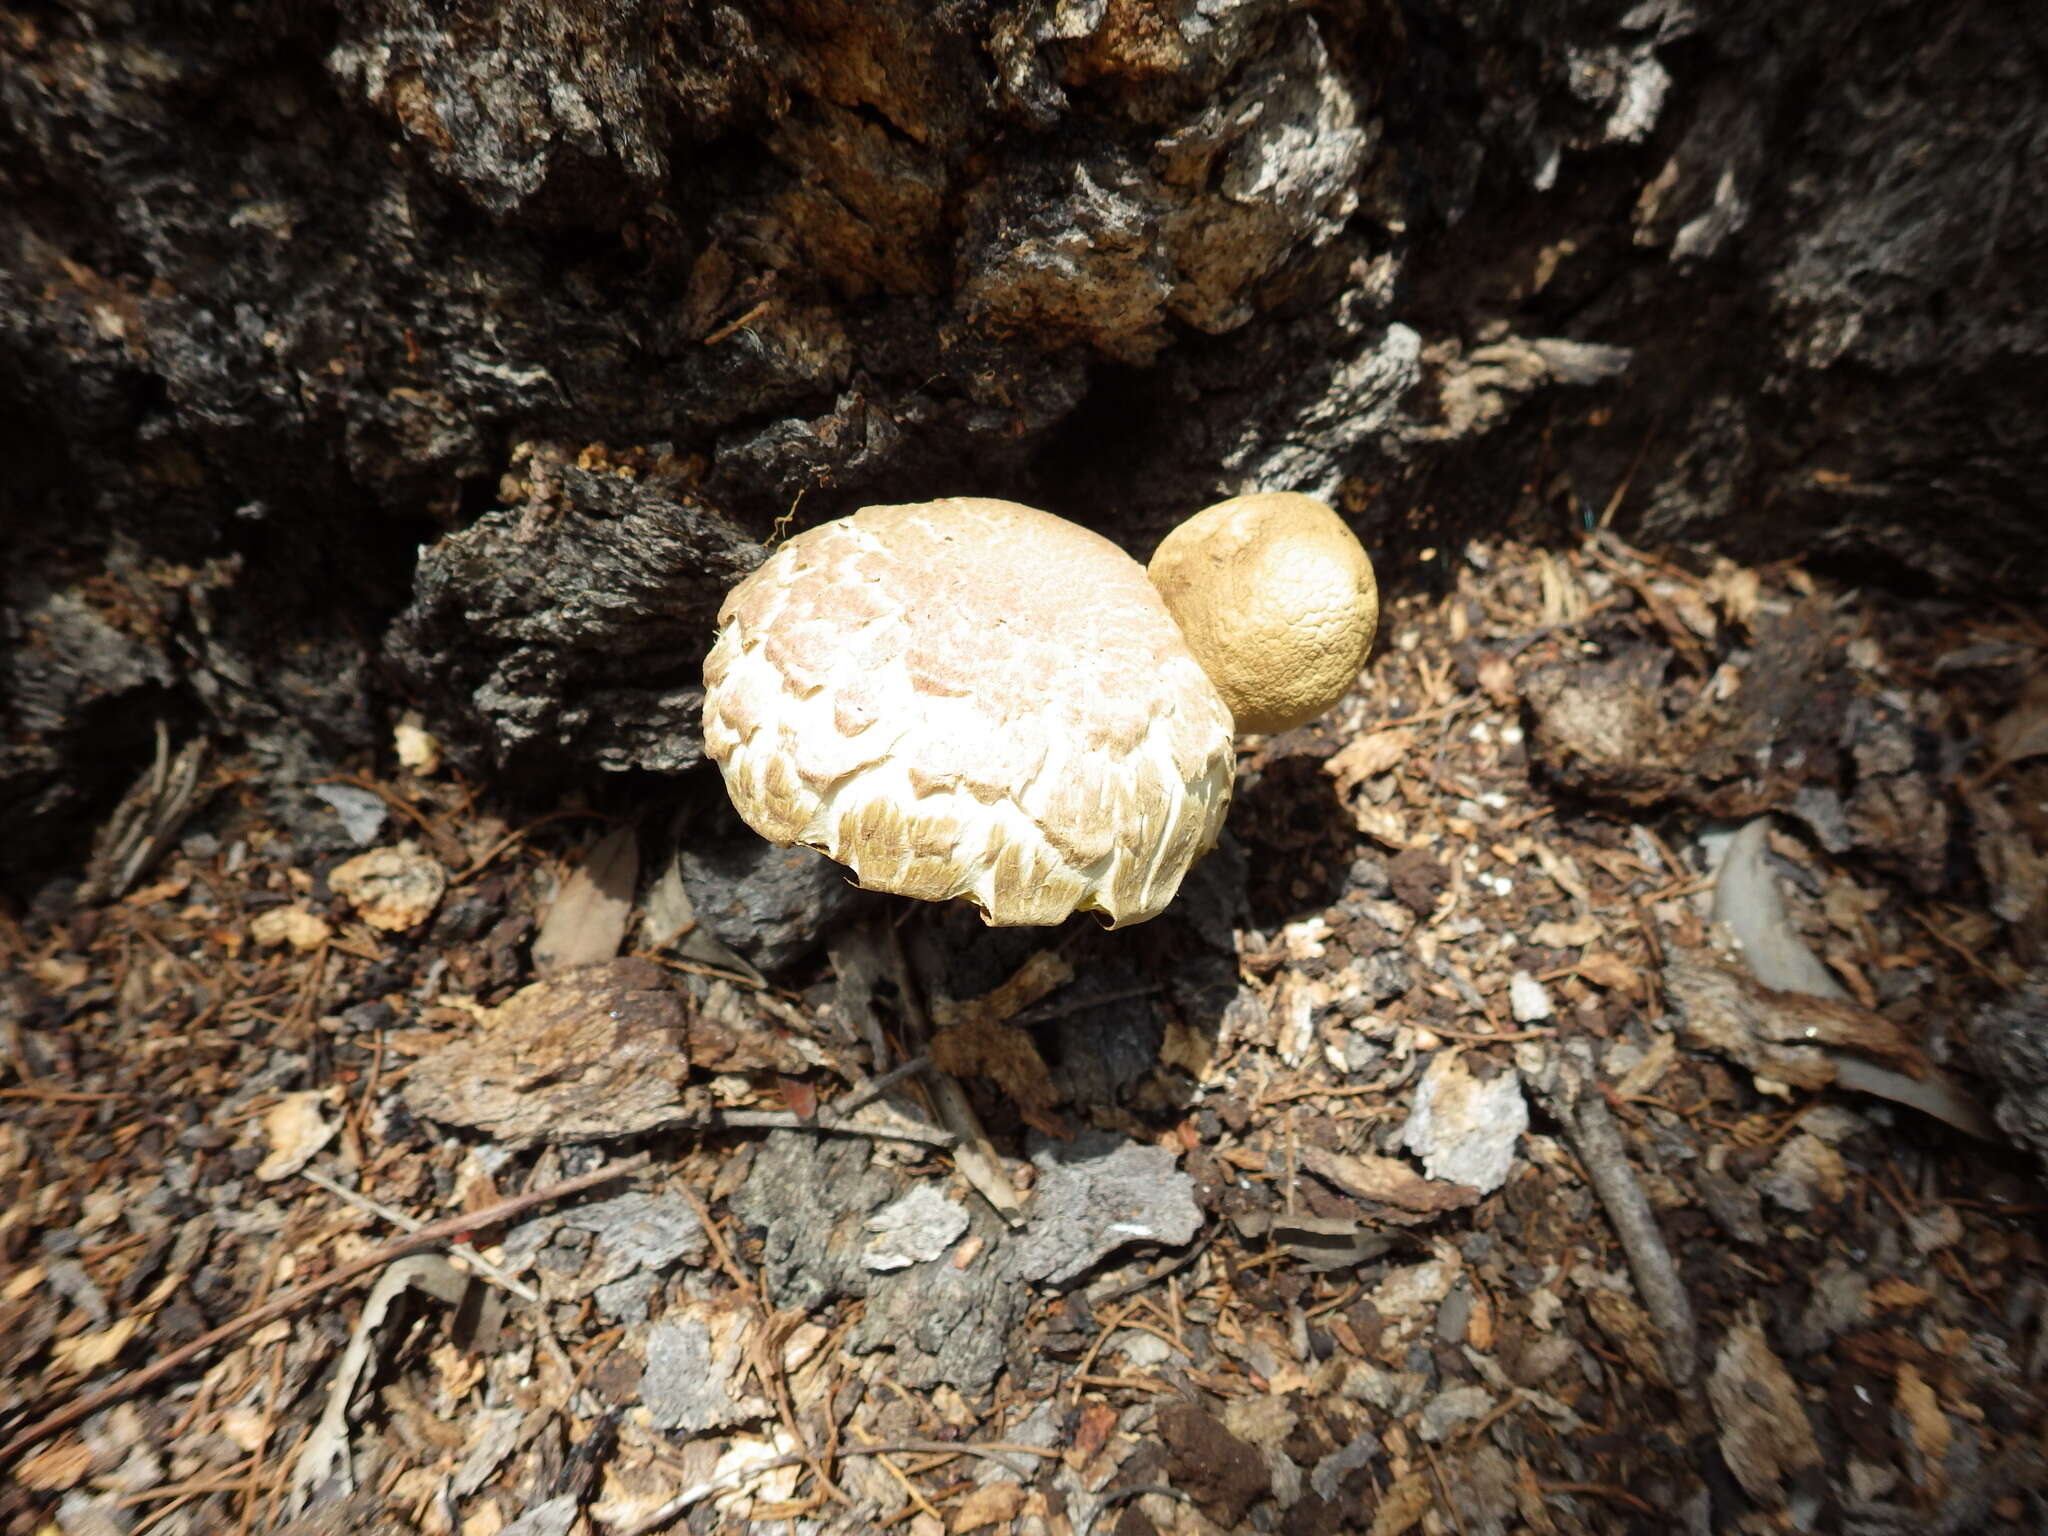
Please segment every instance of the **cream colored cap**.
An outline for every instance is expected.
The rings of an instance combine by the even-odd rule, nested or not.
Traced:
[[[741,816],[770,841],[806,844],[851,867],[863,886],[930,900],[967,899],[994,925],[1055,924],[1077,910],[1102,912],[1115,927],[1157,916],[1219,832],[1234,775],[1231,717],[1140,565],[1108,539],[1048,513],[996,499],[951,498],[923,504],[870,507],[792,538],[727,596],[705,672],[704,738]]]
[[[1349,690],[1369,655],[1379,614],[1376,582],[1367,553],[1345,523],[1324,503],[1292,492],[1241,496],[1211,506],[1175,528],[1160,542],[1148,570],[1191,649],[1228,705],[1240,732],[1289,730],[1323,714]]]

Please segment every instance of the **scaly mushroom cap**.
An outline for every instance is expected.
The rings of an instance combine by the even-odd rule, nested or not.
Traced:
[[[863,886],[929,900],[968,899],[992,925],[1051,924],[1092,909],[1116,927],[1153,917],[1171,901],[1189,867],[1214,844],[1229,798],[1234,766],[1231,717],[1140,565],[1106,538],[1050,514],[1001,500],[953,498],[922,504],[869,507],[791,538],[726,597],[705,672],[704,740],[742,817],[775,843],[804,843],[851,867]]]
[[[1290,729],[1323,714],[1349,690],[1369,655],[1378,617],[1377,589],[1370,559],[1352,532],[1328,505],[1294,492],[1241,496],[1209,507],[1172,530],[1156,549],[1148,571],[1200,663],[1231,711],[1239,732],[1268,733]]]

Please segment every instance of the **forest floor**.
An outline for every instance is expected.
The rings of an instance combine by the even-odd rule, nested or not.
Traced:
[[[1315,727],[1246,745],[1231,835],[1165,918],[1135,929],[983,930],[970,916],[862,896],[806,951],[824,913],[743,845],[731,894],[693,848],[714,818],[616,803],[515,817],[404,724],[389,756],[319,784],[278,782],[257,758],[165,753],[82,872],[0,926],[0,1529],[17,1533],[859,1531],[1030,1533],[1275,1532],[2037,1531],[2048,1527],[2048,1280],[2035,1164],[1986,1117],[2001,1089],[1971,1068],[1972,1022],[2043,960],[2048,919],[2047,630],[2026,615],[1839,589],[1795,566],[1677,565],[1596,534],[1565,550],[1481,545],[1459,553],[1446,595],[1394,600],[1360,690]]]

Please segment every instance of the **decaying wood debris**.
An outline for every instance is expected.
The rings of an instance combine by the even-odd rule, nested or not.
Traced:
[[[816,883],[803,862],[627,797],[512,815],[418,746],[320,786],[226,757],[137,889],[46,901],[0,923],[0,1528],[9,1531],[846,1532],[1220,1532],[2034,1531],[2048,1519],[2048,1257],[2041,1252],[2039,966],[2048,955],[2048,740],[2038,688],[2048,633],[2029,619],[1835,590],[1802,569],[1656,559],[1599,534],[1568,548],[1472,545],[1439,595],[1393,603],[1383,653],[1333,718],[1248,748],[1227,843],[1162,919],[1138,929],[1001,930]],[[1731,860],[1748,895],[1715,899],[1713,862]]]

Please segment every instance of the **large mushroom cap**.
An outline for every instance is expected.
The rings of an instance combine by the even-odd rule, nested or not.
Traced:
[[[1370,652],[1378,617],[1377,587],[1370,559],[1354,534],[1331,507],[1296,493],[1263,493],[1232,498],[1201,511],[1168,533],[1156,550],[1148,570],[1196,657],[1228,705],[1241,732],[1277,732],[1307,723],[1333,706],[1353,685]]]
[[[1214,844],[1228,801],[1234,764],[1231,717],[1141,566],[1106,538],[1050,514],[996,499],[951,498],[924,504],[870,507],[792,538],[727,596],[705,673],[704,739],[743,818],[772,842],[806,844],[851,867],[863,886],[930,900],[968,899],[992,925],[1052,924],[1078,910],[1103,912],[1113,927],[1144,920],[1165,909],[1190,866]]]

